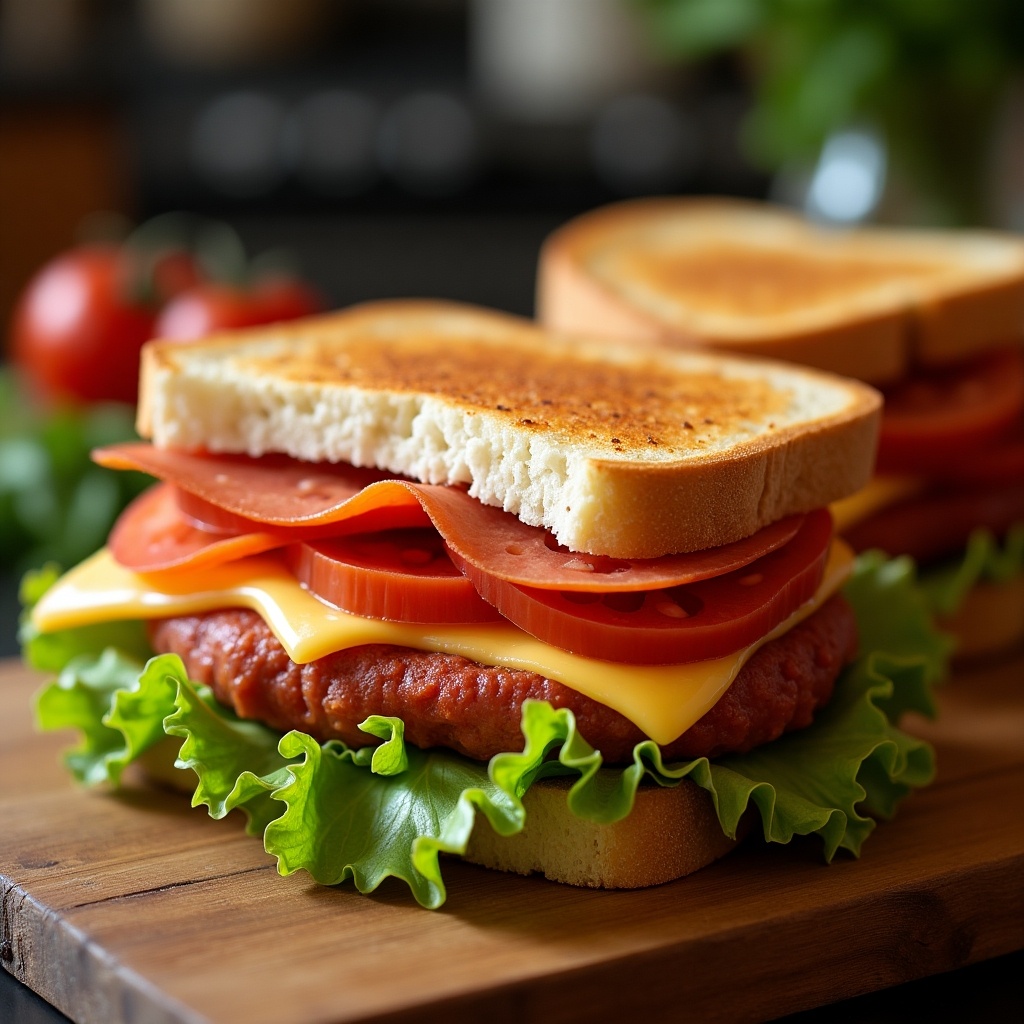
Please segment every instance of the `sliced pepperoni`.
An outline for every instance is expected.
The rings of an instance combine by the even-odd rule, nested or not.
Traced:
[[[276,455],[256,459],[243,456],[185,453],[137,443],[109,447],[93,453],[97,462],[111,468],[135,469],[158,477],[189,495],[182,502],[189,521],[215,532],[274,532],[286,528],[301,528],[294,539],[413,526],[424,512],[450,548],[464,561],[507,582],[544,590],[599,592],[643,591],[675,586],[717,576],[745,566],[791,541],[805,518],[793,515],[737,542],[706,551],[664,556],[656,559],[617,559],[571,552],[557,543],[548,531],[527,524],[499,508],[482,504],[460,488],[381,478],[380,472],[339,465],[312,465]]]
[[[313,464],[274,454],[253,458],[243,455],[200,453],[158,448],[142,442],[115,445],[95,450],[93,460],[107,468],[138,470],[174,485],[223,509],[265,525],[292,526],[321,523],[344,517],[331,515],[370,483],[389,478],[389,474],[342,464]]]

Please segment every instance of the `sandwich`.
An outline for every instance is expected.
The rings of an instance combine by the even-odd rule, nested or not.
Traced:
[[[578,885],[631,888],[665,882],[710,864],[750,831],[777,843],[817,833],[829,860],[840,848],[856,855],[875,822],[932,775],[932,751],[895,724],[905,710],[927,711],[944,652],[904,568],[875,558],[858,563],[833,531],[828,505],[864,485],[871,473],[881,399],[870,386],[804,368],[704,353],[662,353],[553,335],[514,317],[450,303],[377,302],[293,324],[233,332],[186,345],[152,341],[143,352],[137,442],[96,451],[100,465],[149,473],[157,480],[119,519],[104,550],[62,576],[43,572],[26,582],[25,654],[36,667],[59,674],[38,699],[40,725],[83,732],[67,763],[81,781],[116,783],[130,762],[184,780],[215,818],[241,808],[283,873],[303,868],[326,885],[351,879],[365,892],[394,875],[427,907],[445,900],[440,854]]]
[[[957,639],[959,655],[970,656],[1012,649],[1024,638],[1024,240],[983,230],[955,232],[869,228],[829,231],[781,209],[750,202],[708,199],[653,199],[618,204],[583,215],[555,232],[543,246],[538,278],[538,316],[552,330],[623,338],[654,345],[701,346],[788,360],[852,376],[881,388],[885,396],[876,479],[867,489],[834,509],[838,528],[857,551],[875,548],[916,559],[934,612]]]

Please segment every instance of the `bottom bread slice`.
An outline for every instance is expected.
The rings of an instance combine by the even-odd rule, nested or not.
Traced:
[[[747,832],[747,817],[741,821],[738,839],[731,839],[723,833],[709,793],[686,779],[673,789],[644,784],[638,789],[633,809],[626,818],[611,824],[597,824],[570,813],[566,800],[573,778],[556,778],[536,782],[523,797],[527,823],[522,832],[508,837],[499,836],[479,814],[463,859],[488,868],[525,875],[539,873],[550,880],[582,887],[631,889],[661,884],[697,871],[733,850]],[[190,794],[194,788],[194,774],[173,767],[178,742],[168,739],[147,750],[138,761],[138,770],[151,782]]]
[[[724,835],[708,793],[685,779],[676,787],[644,786],[639,789],[631,815],[613,824],[599,824],[571,814],[565,801],[572,779],[548,779],[533,785],[522,799],[527,812],[524,831],[508,837],[499,836],[482,818],[478,819],[463,859],[489,868],[522,874],[540,873],[551,880],[572,885],[599,888],[637,888],[665,883],[696,871],[730,852],[740,842]]]

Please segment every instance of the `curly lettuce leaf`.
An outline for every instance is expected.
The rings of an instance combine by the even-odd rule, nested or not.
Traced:
[[[167,675],[173,679],[176,691],[162,721],[165,734],[183,739],[175,767],[194,770],[198,780],[191,806],[206,806],[211,817],[221,819],[234,809],[241,809],[247,819],[247,831],[259,835],[280,811],[270,798],[276,787],[287,783],[286,760],[278,751],[278,734],[259,723],[242,720],[216,702],[208,688],[198,686],[188,679],[180,658],[168,654],[153,661],[165,661]]]
[[[43,729],[75,728],[81,732],[81,743],[65,755],[65,763],[76,779],[91,784],[106,781],[117,783],[125,766],[144,750],[135,744],[136,729],[129,736],[106,723],[118,700],[136,691],[139,685],[142,666],[136,661],[121,654],[115,648],[107,648],[97,657],[81,653],[70,660],[55,681],[38,696],[36,706],[37,725]],[[149,734],[158,723],[141,723],[142,733]]]
[[[479,809],[502,835],[512,834],[522,829],[526,817],[519,799],[496,784],[489,776],[486,766],[446,751],[408,749],[408,769],[399,775],[378,776],[369,765],[358,765],[353,751],[334,741],[321,745],[304,733],[292,732],[281,739],[282,753],[303,756],[302,764],[291,769],[292,780],[273,794],[284,806],[284,813],[267,827],[264,838],[266,850],[277,858],[279,870],[286,874],[303,868],[322,884],[336,884],[351,878],[360,892],[372,891],[388,876],[405,881],[420,904],[434,909],[443,903],[446,895],[439,862],[440,852],[464,853]]]
[[[874,652],[886,652],[890,657],[922,662],[928,682],[937,682],[947,675],[953,642],[935,628],[932,609],[921,587],[914,561],[906,556],[891,559],[877,551],[869,551],[858,557],[853,574],[843,589],[856,614],[859,640],[858,659],[863,660]],[[887,710],[894,719],[905,709],[898,703],[903,691],[899,689],[887,701]]]
[[[556,774],[576,778],[566,798],[571,813],[601,823],[627,817],[642,780],[673,787],[686,777],[711,793],[724,831],[733,836],[747,807],[756,807],[766,841],[786,843],[798,835],[819,834],[828,860],[841,848],[857,855],[876,818],[890,816],[908,791],[931,780],[934,762],[930,748],[892,725],[893,718],[908,710],[932,713],[930,685],[943,674],[948,644],[933,630],[910,563],[862,558],[847,591],[862,622],[861,656],[838,682],[835,696],[813,726],[743,755],[665,765],[654,742],[638,743],[629,766],[611,769],[578,731],[572,712],[534,701],[523,706],[524,751],[499,754],[486,766],[444,751],[422,751],[405,745],[401,720],[374,716],[362,728],[383,741],[379,747],[353,750],[335,741],[322,744],[296,730],[282,737],[260,724],[240,721],[187,678],[179,659],[166,654],[141,665],[116,652],[76,656],[39,699],[43,726],[79,725],[87,739],[75,765],[80,779],[116,781],[125,764],[166,734],[182,740],[176,764],[199,777],[192,804],[205,805],[215,818],[240,808],[283,874],[302,869],[325,885],[351,880],[361,892],[372,891],[388,876],[403,879],[422,906],[437,907],[446,899],[439,853],[464,854],[474,827],[491,827],[504,836],[520,831],[526,818],[521,798],[535,781]]]
[[[977,529],[970,535],[962,558],[947,563],[922,575],[921,589],[929,608],[937,615],[950,616],[957,612],[969,591],[979,582],[1004,583],[1024,573],[1024,523],[1019,523],[1010,528],[1001,546],[996,537],[989,530]]]
[[[874,816],[890,817],[898,804],[913,788],[928,784],[934,776],[934,759],[930,747],[893,726],[882,707],[902,685],[909,690],[904,702],[926,713],[931,707],[924,665],[909,665],[875,653],[847,672],[828,706],[818,714],[814,727],[796,732],[744,754],[720,758],[706,767],[710,778],[693,780],[712,793],[726,834],[734,835],[749,802],[759,809],[765,841],[787,843],[796,835],[818,834],[823,841],[825,860],[831,860],[839,848],[858,856],[863,842],[874,828]]]

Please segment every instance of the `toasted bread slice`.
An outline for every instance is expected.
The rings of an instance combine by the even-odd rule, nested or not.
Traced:
[[[822,506],[861,487],[871,474],[880,406],[879,395],[865,385],[802,368],[698,352],[660,352],[580,339],[560,339],[519,318],[454,304],[386,301],[311,320],[226,334],[193,344],[154,342],[144,349],[138,424],[140,433],[162,446],[251,454],[280,452],[309,461],[346,461],[434,483],[467,485],[474,496],[548,530],[572,550],[635,558],[709,548],[741,538],[786,515]]]
[[[535,782],[522,798],[528,814],[524,831],[505,838],[495,833],[479,814],[463,859],[492,869],[525,875],[539,873],[553,881],[590,888],[629,889],[658,885],[692,873],[731,852],[751,831],[752,818],[748,815],[741,820],[736,839],[723,834],[710,794],[686,778],[673,788],[641,785],[629,816],[612,824],[600,824],[574,815],[566,805],[572,779],[552,778]],[[181,742],[168,738],[147,749],[129,771],[152,783],[192,796],[197,776],[190,770],[174,767]]]
[[[733,851],[739,840],[724,836],[710,795],[688,779],[670,790],[652,785],[639,788],[631,814],[621,821],[602,825],[567,813],[566,801],[571,779],[542,779],[523,796],[528,818],[524,831],[509,837],[498,836],[482,819],[476,822],[464,859],[494,869],[521,874],[540,873],[552,881],[593,888],[638,888],[661,884],[694,872]],[[741,821],[741,838],[749,829],[749,819]]]
[[[1024,329],[1024,241],[994,233],[867,229],[826,230],[772,206],[740,201],[705,199],[653,199],[621,203],[581,216],[555,232],[545,243],[540,260],[537,303],[540,321],[552,330],[664,343],[713,345],[732,351],[785,359],[880,383],[896,380],[915,364],[942,366],[1021,336]]]

